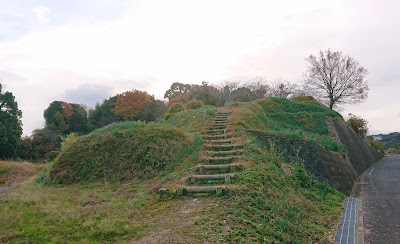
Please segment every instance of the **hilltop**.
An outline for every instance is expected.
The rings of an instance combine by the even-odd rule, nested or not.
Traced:
[[[341,158],[348,153],[346,146],[332,136],[326,118],[334,118],[339,124],[344,122],[342,116],[330,110],[309,97],[302,97],[291,100],[276,98],[267,98],[245,103],[235,103],[228,106],[232,113],[227,117],[228,125],[226,130],[243,146],[241,157],[237,157],[242,167],[234,172],[234,178],[223,186],[235,185],[239,188],[220,195],[193,195],[183,196],[175,194],[176,189],[191,184],[190,177],[197,170],[196,165],[207,163],[207,143],[204,139],[204,130],[222,109],[209,106],[177,112],[151,123],[137,122],[115,123],[78,138],[71,146],[64,148],[50,169],[50,177],[46,174],[45,187],[34,182],[9,193],[7,200],[12,208],[0,205],[7,214],[1,220],[7,224],[0,232],[0,240],[48,242],[56,242],[66,238],[74,242],[138,242],[152,240],[177,242],[184,240],[196,243],[226,241],[230,242],[323,243],[332,241],[333,232],[340,216],[342,202],[344,195],[336,190],[334,182],[317,177],[307,167],[299,156],[291,155],[270,143],[265,144],[254,132],[286,138],[285,141],[291,140],[309,142],[330,157]],[[167,194],[158,194],[160,188],[167,189]],[[217,185],[221,183],[205,182],[202,185]],[[17,216],[24,216],[22,222],[17,221]]]

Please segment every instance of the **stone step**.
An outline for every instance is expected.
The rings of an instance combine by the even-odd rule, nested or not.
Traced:
[[[243,146],[243,144],[237,144],[227,143],[223,144],[222,143],[218,144],[205,144],[204,146],[207,148],[211,148],[215,150],[221,150],[228,149],[226,150],[237,148],[242,148]]]
[[[192,187],[187,186],[185,187],[177,188],[176,195],[185,195],[190,194],[205,193],[212,194],[221,195],[230,191],[234,189],[234,187],[222,186],[190,186]]]
[[[209,144],[210,146],[215,145],[226,144],[230,144],[232,143],[232,139],[226,139],[216,140],[212,140],[204,139],[204,142],[208,144],[205,145]]]
[[[221,123],[224,122],[228,122],[228,118],[226,117],[227,118],[223,117],[225,118],[218,117],[216,118],[214,118],[209,121],[212,122],[217,122]]]
[[[221,157],[205,157],[205,160],[209,162],[211,164],[217,164],[228,163],[232,163],[234,161],[243,158],[240,156],[223,156]]]
[[[225,130],[227,129],[226,126],[207,126],[209,127],[205,127],[203,131],[206,131],[204,130],[209,131],[221,130]]]
[[[222,135],[226,133],[226,130],[224,129],[217,129],[215,130],[203,130],[202,132],[203,134],[212,135]]]
[[[216,182],[214,181],[223,181],[226,183],[230,183],[231,179],[235,178],[234,177],[234,174],[214,174],[212,175],[192,175],[190,179],[190,180],[192,183],[196,183],[198,181],[207,181],[209,184],[214,183]]]
[[[207,125],[208,127],[215,126],[227,126],[228,124],[228,122],[226,121],[218,122],[220,121],[216,122],[211,122]]]
[[[228,124],[228,121],[226,120],[216,120],[218,121],[214,120],[210,120],[209,123],[209,124],[213,124],[224,125]]]
[[[213,157],[224,156],[228,156],[239,155],[245,152],[243,151],[245,150],[232,150],[228,151],[206,151],[207,154]]]
[[[215,134],[204,134],[202,135],[203,139],[207,140],[208,139],[213,139],[211,140],[220,139],[228,139],[232,137],[232,133],[226,133],[224,134],[217,134],[219,135]]]
[[[227,124],[210,124],[205,127],[206,128],[221,128],[219,129],[223,128],[222,129],[227,127],[229,125]]]
[[[222,130],[226,128],[226,126],[222,125],[223,126],[218,126],[212,125],[214,126],[208,126],[204,129],[209,130]]]
[[[197,171],[202,174],[209,173],[213,173],[218,172],[216,173],[222,172],[226,172],[226,171],[230,172],[239,170],[243,169],[244,166],[241,164],[218,164],[216,165],[198,165],[196,168]]]

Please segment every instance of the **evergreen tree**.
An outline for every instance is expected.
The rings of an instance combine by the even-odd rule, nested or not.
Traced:
[[[22,114],[21,110],[18,109],[18,105],[15,98],[11,92],[2,93],[2,86],[0,83],[0,158],[8,158],[16,156],[16,150],[21,137],[22,131],[22,124],[21,120]]]

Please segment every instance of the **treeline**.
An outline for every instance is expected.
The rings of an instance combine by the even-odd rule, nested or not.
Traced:
[[[305,92],[289,82],[281,81],[270,84],[265,78],[257,77],[244,82],[226,82],[216,85],[211,85],[205,81],[200,85],[177,83],[173,83],[164,95],[165,101],[158,100],[144,91],[134,90],[125,92],[111,97],[98,104],[93,108],[88,109],[86,105],[70,103],[63,101],[53,101],[45,110],[43,114],[45,121],[44,128],[34,130],[31,136],[20,138],[22,131],[18,134],[13,146],[8,154],[2,153],[0,157],[5,158],[16,157],[28,160],[35,160],[52,159],[56,157],[61,149],[61,145],[69,135],[74,136],[84,135],[94,130],[115,122],[128,121],[153,121],[167,116],[166,120],[172,114],[186,109],[197,108],[205,105],[222,106],[227,103],[251,101],[257,99],[270,96],[286,98],[305,94]]]
[[[146,92],[135,90],[122,93],[106,99],[100,104],[96,104],[95,108],[91,109],[87,109],[87,105],[70,103],[63,101],[53,101],[43,113],[45,124],[44,128],[34,130],[31,136],[21,138],[16,154],[20,159],[33,160],[54,159],[58,154],[62,144],[66,139],[68,135],[75,136],[84,135],[94,130],[115,122],[140,120],[143,121],[153,121],[164,116],[166,110],[166,106],[164,102],[157,100]]]

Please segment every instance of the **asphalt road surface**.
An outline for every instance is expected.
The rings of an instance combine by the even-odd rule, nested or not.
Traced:
[[[363,199],[363,210],[364,232],[364,241],[371,244],[378,243],[400,243],[400,155],[394,155],[392,156],[387,156],[376,165],[365,172],[363,178],[360,183],[360,193]]]

